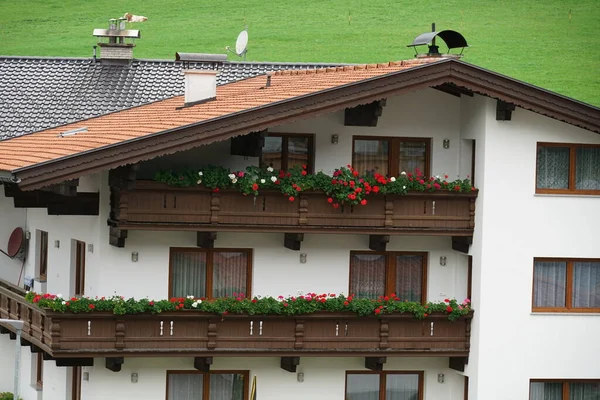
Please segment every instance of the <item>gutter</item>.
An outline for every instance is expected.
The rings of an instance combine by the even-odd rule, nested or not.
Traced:
[[[5,183],[3,182],[10,183],[15,183],[17,184],[21,182],[21,179],[20,179],[10,171],[2,170],[0,170],[0,183]]]

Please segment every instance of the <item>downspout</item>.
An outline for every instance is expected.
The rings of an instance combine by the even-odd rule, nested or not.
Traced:
[[[12,172],[4,170],[0,170],[0,182],[4,182],[17,184],[21,182],[21,179],[16,176],[17,175],[12,174]]]

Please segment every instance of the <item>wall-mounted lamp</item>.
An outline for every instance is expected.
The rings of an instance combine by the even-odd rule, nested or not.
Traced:
[[[26,231],[25,234],[25,238],[26,240],[30,240],[31,236],[31,232],[30,231]]]
[[[304,382],[304,373],[300,372],[298,373],[297,374],[297,381],[300,382]]]
[[[132,262],[137,262],[139,257],[138,252],[132,252],[131,254],[131,258]]]
[[[443,142],[443,148],[445,149],[449,149],[450,145],[450,140],[448,139],[444,139]]]
[[[92,244],[88,244],[88,252],[93,253],[94,251],[94,245]]]
[[[303,264],[307,262],[307,254],[305,253],[300,253],[300,263],[304,263]]]
[[[335,134],[332,134],[331,137],[331,143],[334,144],[338,144],[339,139],[339,135]]]
[[[437,376],[438,383],[444,383],[444,381],[445,377],[443,373],[439,373]]]
[[[133,383],[137,383],[138,381],[138,373],[131,373],[131,382]]]
[[[82,376],[83,381],[89,381],[89,372],[84,372],[83,371]]]
[[[440,265],[442,266],[446,266],[447,260],[446,256],[440,256]]]
[[[54,243],[54,247],[56,248],[60,248],[60,240],[55,240]]]

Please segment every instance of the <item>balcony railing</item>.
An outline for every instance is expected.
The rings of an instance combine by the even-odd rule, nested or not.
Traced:
[[[292,316],[266,316],[228,315],[224,317],[185,311],[157,314],[118,315],[96,312],[78,314],[53,312],[41,309],[25,301],[22,295],[0,280],[0,318],[24,320],[23,339],[56,358],[95,357],[116,357],[136,355],[174,356],[191,355],[268,355],[277,356],[322,355],[351,355],[362,356],[395,355],[467,356],[469,352],[471,314],[454,321],[449,321],[446,315],[433,315],[419,321],[411,315],[391,314],[380,317],[361,317],[354,314],[323,313]],[[5,333],[12,328],[3,326]]]
[[[236,191],[223,190],[216,194],[206,188],[178,188],[151,181],[136,181],[135,190],[113,190],[111,224],[121,229],[168,229],[203,231],[220,231],[325,232],[375,234],[398,233],[458,236],[472,236],[474,227],[475,201],[478,193],[435,192],[431,193],[414,192],[403,196],[393,195],[370,196],[366,206],[347,206],[334,209],[327,203],[325,194],[317,192],[302,192],[294,202],[278,192],[263,191],[259,196],[245,196]]]

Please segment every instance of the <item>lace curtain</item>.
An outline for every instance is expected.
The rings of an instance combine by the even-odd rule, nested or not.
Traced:
[[[570,391],[570,400],[596,400],[600,399],[600,383],[595,382],[593,383],[570,383]]]
[[[168,400],[197,400],[202,398],[203,390],[203,374],[169,374],[168,379]]]
[[[577,190],[600,190],[600,148],[586,147],[576,148],[576,180],[575,185]]]
[[[399,374],[386,374],[386,400],[419,400],[419,375]]]
[[[562,383],[548,382],[532,382],[530,385],[530,400],[563,400],[562,395],[562,389],[563,385]]]
[[[215,252],[213,255],[213,264],[212,297],[232,297],[234,293],[239,294],[239,293],[248,294],[247,287],[248,253],[244,252]]]
[[[171,261],[172,265],[172,293],[173,297],[184,297],[191,295],[198,297],[206,297],[206,281],[207,253],[203,252],[181,251],[183,252],[173,252]]]
[[[425,175],[426,169],[426,150],[427,146],[425,142],[417,141],[411,141],[407,142],[399,142],[399,172],[409,172],[414,174],[417,168]]]
[[[533,291],[534,301],[534,307],[565,307],[566,291],[566,262],[544,261],[536,261],[534,267],[534,287]]]
[[[538,149],[537,162],[537,188],[544,189],[567,189],[569,186],[569,161],[570,149],[566,147],[541,147]]]
[[[386,255],[353,254],[351,258],[350,269],[351,280],[350,293],[362,298],[376,299],[380,296],[385,294],[386,262]]]
[[[346,396],[345,400],[379,400],[380,378],[380,374],[347,374]]]
[[[210,374],[210,398],[207,400],[244,400],[244,375],[240,374]]]
[[[579,308],[595,308],[600,307],[600,262],[573,262],[573,291],[572,306]]]
[[[396,281],[395,288],[397,297],[402,300],[415,301],[420,302],[422,298],[423,256],[413,256],[403,255],[396,257]]]
[[[360,175],[372,175],[376,173],[386,176],[388,175],[389,155],[389,142],[386,140],[355,140],[354,143],[353,166]]]

